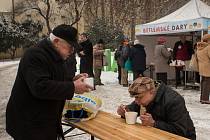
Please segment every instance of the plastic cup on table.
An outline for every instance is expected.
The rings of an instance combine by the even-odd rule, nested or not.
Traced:
[[[135,112],[125,112],[125,117],[127,125],[128,124],[135,124],[137,119],[137,114],[139,113]]]

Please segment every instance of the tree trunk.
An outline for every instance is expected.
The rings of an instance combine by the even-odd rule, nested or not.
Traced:
[[[46,18],[45,18],[48,31],[48,34],[50,34],[52,30],[51,29],[49,20],[50,8],[50,4],[49,0],[47,0],[47,9]]]
[[[101,0],[101,12],[102,20],[105,20],[105,1],[103,0]]]

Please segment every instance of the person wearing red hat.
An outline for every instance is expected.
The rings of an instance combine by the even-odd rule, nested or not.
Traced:
[[[155,46],[154,57],[155,67],[156,79],[159,81],[161,81],[165,83],[166,85],[167,83],[167,72],[169,69],[168,61],[171,55],[171,54],[170,50],[169,52],[165,44],[166,43],[166,39],[163,37],[159,37],[157,40],[157,45]]]
[[[73,27],[69,25],[62,24],[54,28],[52,32],[49,37],[42,40],[34,47],[29,48],[24,54],[20,61],[16,79],[14,83],[9,101],[7,105],[6,112],[6,130],[8,134],[12,136],[16,140],[57,140],[58,136],[64,139],[62,130],[61,121],[62,113],[65,102],[65,100],[73,98],[74,93],[81,94],[88,91],[93,88],[82,81],[89,75],[85,74],[81,74],[70,80],[67,77],[67,70],[65,66],[65,62],[73,53],[74,49],[77,45],[77,30]]]

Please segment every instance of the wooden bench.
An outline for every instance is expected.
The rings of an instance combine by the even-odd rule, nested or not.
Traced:
[[[66,122],[62,124],[73,127],[69,129],[72,129],[77,128],[91,135],[91,140],[93,140],[95,136],[96,137],[103,140],[188,140],[185,138],[177,135],[158,129],[151,127],[145,127],[138,123],[134,125],[129,125],[125,123],[125,120],[116,115],[111,114],[103,111],[99,111],[97,115],[94,119],[87,121],[74,123],[70,123]]]

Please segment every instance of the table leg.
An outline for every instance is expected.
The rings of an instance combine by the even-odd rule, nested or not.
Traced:
[[[184,74],[184,89],[188,88],[186,87],[187,79],[187,72],[185,68],[184,72],[185,76]]]
[[[72,128],[70,128],[64,132],[63,133],[64,136],[76,128],[70,127]]]
[[[94,136],[92,134],[91,136],[91,140],[94,140]]]

